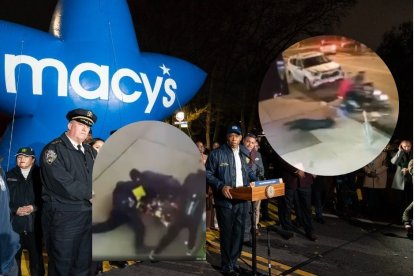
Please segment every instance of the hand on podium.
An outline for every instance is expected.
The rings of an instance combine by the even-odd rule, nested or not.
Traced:
[[[230,190],[233,188],[229,186],[224,186],[222,189],[222,193],[224,196],[225,197],[229,199],[232,199],[232,194],[231,196]]]

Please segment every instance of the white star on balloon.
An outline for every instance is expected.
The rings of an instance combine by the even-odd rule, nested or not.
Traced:
[[[168,74],[166,75],[170,76],[170,72],[169,74],[170,68],[167,68],[163,63],[162,66],[159,66],[160,70],[161,68],[163,72],[163,75]]]

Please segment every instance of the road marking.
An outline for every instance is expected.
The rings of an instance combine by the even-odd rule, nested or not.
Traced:
[[[208,251],[213,252],[220,255],[220,247],[219,243],[208,238],[211,237],[217,236],[219,235],[208,233],[212,231],[207,231],[207,247]],[[271,260],[272,275],[278,275],[284,271],[291,269],[293,267]],[[257,264],[257,268],[264,271],[268,271],[268,260],[261,256],[256,256]],[[242,251],[240,263],[245,263],[250,266],[252,265],[252,254],[246,251]],[[314,274],[301,270],[295,270],[294,274],[291,275],[313,276]]]

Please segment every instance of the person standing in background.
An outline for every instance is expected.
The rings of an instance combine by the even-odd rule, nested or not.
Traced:
[[[220,147],[220,144],[218,142],[214,142],[212,145],[212,150],[216,149]]]
[[[366,214],[371,218],[375,218],[381,216],[385,211],[383,205],[385,195],[385,191],[387,179],[387,155],[385,151],[382,151],[377,157],[364,167],[365,174],[363,188],[364,188],[365,196],[364,195],[365,200]]]
[[[89,145],[93,147],[97,152],[98,154],[101,148],[104,144],[105,143],[103,139],[99,138],[92,138],[90,142],[89,141]]]
[[[206,227],[210,229],[214,229],[215,227],[214,222],[215,218],[214,201],[212,190],[210,186],[206,185]],[[201,160],[203,164],[204,167],[208,156],[205,152],[205,148],[203,142],[197,140],[196,145],[200,153]]]
[[[282,168],[282,177],[285,183],[285,197],[278,197],[279,213],[279,219],[283,230],[290,231],[297,231],[297,227],[293,225],[291,218],[292,210],[295,207],[297,218],[297,222],[298,226],[303,226],[305,233],[305,237],[311,241],[316,241],[317,237],[314,233],[314,228],[312,223],[311,198],[311,186],[316,176],[305,172],[297,168],[292,166],[280,158],[280,164]]]
[[[20,236],[21,247],[16,256],[16,261],[18,265],[19,271],[18,275],[21,276],[21,259],[24,248],[28,250],[29,256],[30,275],[35,276],[44,275],[44,270],[42,254],[42,245],[40,220],[41,200],[41,185],[39,168],[35,165],[35,153],[33,149],[29,147],[24,147],[19,149],[16,155],[16,165],[12,170],[8,171],[6,175],[10,193],[10,201],[11,217],[13,228]]]
[[[256,137],[254,134],[248,133],[243,140],[243,145],[247,151],[244,157],[247,164],[254,173],[257,179],[264,179],[264,171],[262,159],[260,153],[256,149]],[[244,244],[250,247],[252,246],[251,239],[251,235],[260,235],[258,228],[259,217],[260,213],[260,201],[256,201],[254,204],[255,210],[251,210],[252,208],[250,203],[248,209],[250,213],[254,211],[256,216],[255,219],[254,231],[251,234],[251,218],[248,214],[245,221],[244,240]]]
[[[397,196],[397,214],[401,214],[406,207],[413,201],[413,186],[412,177],[409,172],[408,165],[411,159],[413,159],[412,147],[412,143],[407,140],[403,140],[400,144],[397,152],[391,159],[391,163],[396,166],[396,169],[392,184],[392,189],[396,190]]]

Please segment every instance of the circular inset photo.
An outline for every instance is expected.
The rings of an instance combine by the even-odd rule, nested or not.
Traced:
[[[259,115],[263,131],[272,147],[285,161],[303,171],[318,175],[340,175],[355,171],[372,161],[388,144],[396,126],[398,115],[398,91],[392,75],[387,66],[377,54],[360,42],[345,37],[335,36],[318,36],[301,41],[288,48],[270,65],[262,84],[259,101]]]
[[[205,171],[198,149],[191,139],[176,127],[158,121],[145,121],[128,125],[114,132],[100,147],[93,171],[93,220],[92,224],[93,242],[93,260],[205,260],[204,244],[205,240],[205,190],[206,184]]]

